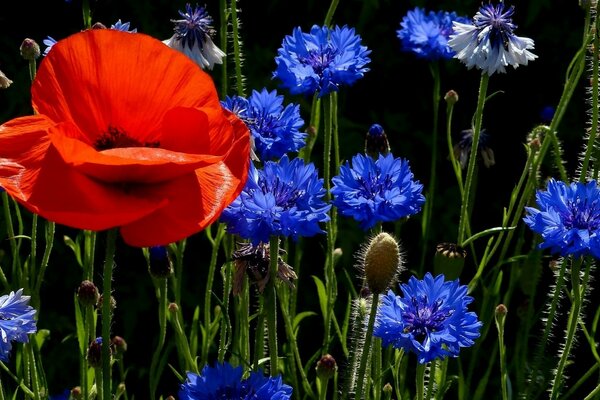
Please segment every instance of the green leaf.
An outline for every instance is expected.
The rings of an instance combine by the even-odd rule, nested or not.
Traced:
[[[75,309],[77,338],[79,344],[80,354],[85,357],[87,345],[85,342],[85,329],[83,316],[79,301],[76,293],[74,296]]]
[[[315,282],[317,289],[319,300],[321,311],[323,318],[327,313],[327,298],[325,286],[321,280],[317,277],[313,275],[312,276],[312,277]]]
[[[83,264],[82,260],[81,255],[80,236],[78,235],[75,242],[69,236],[65,235],[63,238],[65,243],[73,252],[76,258],[78,264],[83,268]]]
[[[312,311],[303,311],[305,312],[298,313],[294,318],[292,322],[292,331],[293,329],[295,335],[297,335],[298,326],[303,319],[307,317],[316,315],[318,314]]]

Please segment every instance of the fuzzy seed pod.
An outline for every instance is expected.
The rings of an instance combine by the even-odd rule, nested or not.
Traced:
[[[382,293],[394,282],[400,270],[401,265],[400,252],[398,242],[388,233],[382,232],[371,239],[364,254],[364,271],[367,283],[372,293]]]

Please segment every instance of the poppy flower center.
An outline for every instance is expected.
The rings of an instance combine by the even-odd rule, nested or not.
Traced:
[[[443,299],[439,299],[434,303],[430,305],[426,295],[419,298],[413,296],[411,299],[411,308],[402,314],[405,324],[404,333],[412,333],[416,340],[422,343],[429,333],[438,331],[443,329],[444,321],[453,314],[453,310],[448,310],[440,309],[443,303]]]
[[[158,142],[145,142],[143,143],[127,135],[127,133],[115,127],[109,126],[106,132],[101,135],[94,143],[94,148],[99,151],[107,150],[116,148],[137,147],[149,147],[154,148],[159,147],[160,143]]]

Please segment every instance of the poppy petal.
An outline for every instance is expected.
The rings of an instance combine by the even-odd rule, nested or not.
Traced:
[[[166,204],[165,200],[145,198],[130,194],[121,187],[101,184],[79,173],[65,164],[59,154],[53,147],[47,133],[54,124],[42,115],[14,119],[0,126],[0,147],[2,154],[0,161],[0,185],[12,196],[32,212],[36,213],[49,220],[56,221],[75,228],[101,230],[125,224],[152,213]]]
[[[89,176],[108,183],[126,182],[131,183],[145,183],[160,182],[178,177],[191,172],[199,168],[221,160],[222,156],[217,156],[176,152],[160,148],[138,147],[130,147],[109,149],[99,152],[91,146],[77,139],[77,127],[68,121],[50,129],[49,135],[53,145],[62,157],[65,163],[71,165],[79,171]]]
[[[148,246],[160,244],[166,244],[180,240],[196,232],[205,228],[217,219],[225,207],[231,203],[240,193],[246,183],[250,159],[249,157],[250,143],[247,128],[243,122],[231,114],[230,119],[236,134],[236,139],[224,161],[205,168],[198,169],[195,173],[161,185],[153,185],[144,188],[144,196],[168,196],[169,205],[146,217],[121,227],[121,234],[126,243],[133,246]],[[185,193],[185,196],[172,196],[178,193]]]
[[[92,144],[111,127],[127,132],[128,136],[142,143],[156,141],[165,113],[175,107],[201,107],[217,109],[221,107],[212,79],[193,62],[184,55],[170,48],[158,40],[140,33],[129,33],[106,29],[102,30],[89,30],[75,34],[55,44],[40,66],[32,86],[32,102],[35,109],[55,122],[72,121],[88,137],[87,144]]]

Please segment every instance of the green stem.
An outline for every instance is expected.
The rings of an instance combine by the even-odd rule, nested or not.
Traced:
[[[228,16],[226,0],[219,0],[220,18],[219,32],[220,48],[227,54],[228,43],[227,38]],[[221,94],[220,92],[222,98],[227,95],[228,85],[228,62],[223,62],[221,69]]]
[[[0,368],[6,373],[17,383],[19,387],[25,394],[31,398],[34,398],[34,394],[25,384],[22,379],[21,379],[14,375],[6,365],[1,361],[0,362]]]
[[[467,234],[470,216],[470,211],[472,200],[471,189],[474,183],[474,173],[477,160],[477,155],[482,122],[483,110],[485,103],[489,77],[488,73],[482,73],[480,83],[478,99],[476,111],[474,117],[472,144],[468,164],[464,190],[461,205],[461,210],[457,241],[460,246],[465,239]]]
[[[315,93],[312,98],[310,118],[308,129],[308,136],[306,141],[306,145],[299,151],[299,155],[306,163],[310,162],[311,158],[312,150],[317,139],[319,130],[321,114],[321,101],[318,93]]]
[[[159,279],[153,279],[157,293],[158,301],[159,334],[157,346],[152,356],[149,381],[151,398],[155,398],[156,389],[157,389],[159,381],[159,375],[158,366],[161,356],[162,350],[164,346],[166,337],[167,311],[168,304],[167,299],[167,278],[161,278]]]
[[[20,274],[20,266],[19,247],[17,241],[15,237],[15,233],[10,208],[10,199],[7,193],[4,190],[2,193],[3,207],[4,213],[8,239],[10,244],[12,259],[12,264],[13,272],[17,272],[17,281],[21,281],[18,278],[18,274]]]
[[[331,2],[324,21],[324,26],[328,26],[330,25],[335,11],[339,2],[339,0],[332,0]]]
[[[270,359],[270,372],[271,376],[276,376],[279,370],[278,363],[277,322],[277,310],[276,303],[277,299],[276,292],[276,287],[278,272],[279,246],[279,237],[273,235],[270,239],[270,272],[269,280],[265,289],[265,305],[264,310],[267,323],[268,331],[269,355]]]
[[[590,400],[597,399],[599,394],[600,394],[600,384],[599,384],[583,399],[586,400]]]
[[[229,316],[230,298],[232,287],[232,263],[228,263],[222,270],[223,280],[223,322],[221,325],[218,353],[218,361],[223,363],[225,358],[225,354],[231,343],[231,324]]]
[[[26,352],[27,353],[25,357],[29,360],[28,363],[30,364],[31,380],[34,394],[33,398],[36,400],[41,400],[40,393],[40,385],[34,351],[33,352],[33,347],[31,343],[25,344]]]
[[[182,321],[181,311],[178,307],[174,307],[175,309],[170,316],[170,321],[172,324],[176,334],[176,339],[178,344],[177,348],[183,353],[184,360],[186,364],[185,367],[186,370],[191,371],[198,374],[198,369],[197,364],[192,355],[188,340],[183,329],[181,319]]]
[[[207,364],[208,359],[208,355],[211,343],[210,339],[211,321],[211,300],[213,292],[212,288],[213,286],[219,248],[225,231],[224,224],[220,223],[218,225],[216,236],[211,242],[212,249],[210,262],[208,271],[208,275],[206,279],[206,285],[204,303],[204,325],[205,335],[202,340],[201,365]],[[211,229],[210,226],[207,231]]]
[[[97,233],[94,231],[84,230],[84,253],[83,268],[84,270],[83,279],[93,281],[94,271],[95,247]]]
[[[281,312],[285,327],[288,340],[287,342],[293,355],[295,361],[297,365],[297,368],[301,376],[303,388],[308,394],[310,398],[314,397],[311,387],[306,374],[304,370],[297,342],[297,338],[293,329],[292,321],[290,317],[290,314],[287,308],[288,304],[283,302],[283,296],[279,294],[278,298]],[[284,289],[279,286],[279,293]],[[324,384],[327,385],[327,379]]]
[[[107,231],[106,250],[103,271],[103,286],[102,317],[102,346],[101,350],[102,358],[102,372],[103,400],[111,400],[112,396],[111,383],[111,358],[110,343],[111,339],[110,335],[111,331],[112,312],[111,305],[112,283],[112,276],[114,265],[114,258],[118,229],[114,228]]]
[[[83,19],[84,29],[90,29],[92,25],[91,21],[92,21],[91,11],[90,8],[89,4],[89,0],[83,0],[82,3],[82,9]]]
[[[552,385],[551,395],[551,399],[554,400],[558,398],[562,384],[563,375],[574,339],[578,323],[579,315],[581,308],[581,302],[582,298],[580,288],[580,270],[582,262],[581,258],[573,260],[571,270],[572,296],[572,304],[568,319],[567,328],[567,333],[565,342]]]
[[[502,400],[509,400],[508,391],[508,385],[507,387],[508,379],[508,374],[506,364],[506,354],[504,340],[504,327],[505,315],[498,315],[497,313],[495,320],[498,333],[498,344],[499,356],[501,380]]]
[[[379,300],[379,293],[375,292],[372,296],[372,300],[367,328],[365,335],[364,345],[362,351],[358,373],[357,378],[357,384],[355,394],[355,399],[363,399],[363,387],[369,378],[365,375],[370,355],[371,345],[373,334],[374,324],[377,312]]]
[[[431,154],[430,174],[429,185],[427,193],[427,198],[423,209],[422,228],[422,247],[420,271],[424,270],[426,256],[429,251],[428,243],[430,232],[430,223],[432,215],[435,192],[437,171],[438,123],[439,114],[440,94],[441,80],[438,61],[429,63],[433,81],[433,91],[432,95],[433,121]]]
[[[593,41],[591,61],[592,65],[591,94],[591,121],[584,159],[583,160],[579,180],[580,182],[585,183],[587,179],[587,174],[592,155],[596,152],[595,143],[597,135],[599,111],[598,108],[599,95],[598,90],[599,68],[599,60],[600,48],[599,50],[600,43],[599,36],[597,31],[600,27],[600,20],[597,16],[595,19],[595,31],[593,34]],[[598,166],[597,163],[594,167],[594,179],[598,179]],[[595,6],[600,7],[600,5]],[[597,15],[598,10],[596,10]]]
[[[55,230],[55,223],[50,221],[46,221],[45,240],[45,247],[40,266],[40,269],[37,274],[35,281],[32,300],[35,308],[39,310],[40,306],[40,293],[41,287],[46,270],[48,265],[49,259],[53,246]]]
[[[418,400],[424,400],[424,384],[425,372],[426,364],[421,364],[421,363],[417,361],[416,375],[416,379],[415,384],[416,394],[415,399]]]
[[[429,378],[427,387],[426,398],[429,399],[434,398],[434,393],[435,373],[438,361],[440,360],[437,359],[430,362],[430,367]]]
[[[239,27],[237,13],[237,0],[231,0],[230,8],[231,14],[231,18],[233,41],[233,46],[235,66],[236,88],[238,96],[245,96],[244,83],[243,85],[244,80],[241,67],[242,62],[241,57],[241,51],[239,37]]]

